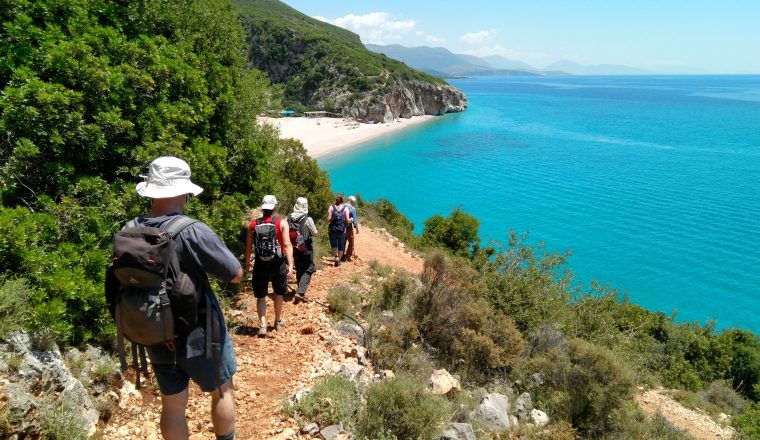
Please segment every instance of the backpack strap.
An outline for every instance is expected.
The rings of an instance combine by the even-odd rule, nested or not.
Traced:
[[[166,230],[173,239],[181,232],[186,228],[191,225],[200,221],[184,215],[179,215],[169,221],[162,229]]]

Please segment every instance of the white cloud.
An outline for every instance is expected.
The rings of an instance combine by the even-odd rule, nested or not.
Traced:
[[[470,33],[466,33],[460,37],[460,41],[467,44],[481,44],[488,40],[492,36],[498,31],[495,29],[491,29]]]
[[[406,35],[413,31],[416,25],[415,20],[396,20],[391,14],[384,12],[374,12],[362,15],[350,14],[345,16],[332,19],[319,16],[313,18],[336,25],[355,32],[360,35],[362,41],[366,43],[385,44],[392,41],[399,41]]]
[[[441,44],[446,42],[447,40],[444,38],[438,37],[431,35],[427,35],[425,39],[426,43],[437,44]]]

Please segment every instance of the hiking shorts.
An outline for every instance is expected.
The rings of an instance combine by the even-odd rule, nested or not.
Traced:
[[[334,232],[330,231],[328,235],[329,235],[330,244],[332,249],[337,249],[341,252],[345,250],[346,238],[346,234],[345,230],[341,232]]]
[[[255,298],[263,298],[267,296],[269,282],[271,281],[274,293],[278,295],[287,295],[287,261],[283,258],[280,262],[268,263],[255,261],[252,274],[252,285]]]
[[[213,356],[209,359],[203,354],[189,358],[177,358],[176,363],[166,364],[151,364],[162,395],[173,395],[184,391],[188,386],[191,378],[205,392],[211,392],[230,380],[236,372],[237,365],[232,344],[228,334],[222,347],[219,377],[221,383],[217,383],[216,360]]]

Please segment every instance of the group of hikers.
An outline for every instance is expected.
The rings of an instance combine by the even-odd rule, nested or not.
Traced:
[[[183,215],[182,211],[191,196],[196,196],[204,190],[190,180],[191,170],[184,160],[174,157],[160,157],[151,162],[145,181],[136,184],[137,193],[153,202],[148,213],[131,221],[114,236],[114,255],[106,273],[106,298],[109,309],[117,324],[119,348],[122,368],[126,368],[124,338],[131,340],[136,367],[138,349],[147,352],[161,395],[162,406],[160,426],[163,439],[189,439],[189,433],[185,414],[188,402],[188,386],[191,379],[204,391],[211,394],[211,418],[217,440],[233,440],[235,436],[235,408],[232,379],[237,370],[237,362],[222,310],[209,282],[209,275],[224,283],[239,283],[243,278],[243,268],[252,273],[253,294],[257,299],[259,323],[258,336],[267,335],[266,300],[270,281],[272,285],[275,312],[274,331],[283,326],[282,311],[284,298],[289,296],[288,279],[295,269],[297,286],[293,301],[307,301],[306,293],[311,276],[315,271],[312,237],[318,233],[314,220],[309,216],[308,199],[298,197],[291,214],[284,218],[277,218],[277,198],[266,194],[261,204],[262,215],[250,221],[245,229],[244,267],[219,237],[206,224]],[[326,219],[335,267],[354,258],[355,236],[359,231],[355,197],[349,196],[347,202],[340,193],[328,210]]]
[[[300,196],[293,207],[293,211],[285,218],[277,217],[277,198],[273,195],[265,195],[261,204],[261,216],[244,223],[242,234],[245,238],[244,261],[251,276],[254,296],[257,300],[257,308],[259,321],[258,336],[265,337],[268,329],[266,317],[268,289],[272,285],[275,313],[274,330],[278,329],[285,325],[282,315],[283,303],[286,298],[293,297],[295,303],[308,301],[306,294],[312,275],[316,270],[312,237],[318,234],[314,220],[309,215],[308,199]],[[346,203],[342,194],[338,194],[334,204],[329,207],[327,215],[328,233],[335,267],[354,258],[355,242],[355,233],[359,234],[359,224],[355,206],[358,199],[350,195]],[[295,269],[297,287],[292,295],[288,287],[288,280]]]

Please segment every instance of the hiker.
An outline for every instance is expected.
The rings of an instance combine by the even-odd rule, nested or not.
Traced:
[[[294,251],[293,252],[295,267],[297,284],[297,288],[295,296],[295,301],[307,301],[306,294],[310,280],[312,274],[316,272],[316,268],[313,262],[313,246],[312,237],[318,233],[313,219],[308,214],[308,200],[303,197],[299,197],[294,205],[293,210],[289,217],[290,236]]]
[[[335,204],[329,207],[327,215],[327,219],[329,231],[328,233],[334,259],[334,266],[339,266],[345,250],[346,238],[346,227],[350,221],[350,215],[347,208],[345,207],[343,194],[339,193],[336,197]]]
[[[204,312],[197,320],[198,324],[186,335],[176,335],[172,344],[153,345],[146,347],[160,391],[162,407],[160,423],[161,432],[165,439],[187,439],[189,435],[185,414],[188,401],[188,385],[191,378],[202,390],[211,394],[211,416],[216,438],[220,440],[234,440],[236,413],[233,396],[232,378],[237,369],[233,348],[218,301],[210,286],[207,278],[209,274],[224,282],[239,283],[243,274],[239,262],[222,241],[207,225],[199,221],[194,221],[178,233],[174,239],[181,272],[188,275],[203,303]],[[185,161],[175,157],[159,157],[150,164],[147,180],[137,184],[136,189],[140,196],[152,199],[152,206],[148,214],[135,220],[139,225],[164,229],[181,215],[184,206],[191,196],[196,196],[204,190],[190,181],[190,166]],[[218,357],[208,356],[206,351],[210,345],[206,339],[206,313],[211,313],[221,342],[221,352]]]
[[[354,256],[355,244],[355,234],[359,234],[359,225],[357,213],[355,206],[356,206],[357,200],[355,196],[351,195],[345,204],[346,208],[349,212],[350,222],[346,227],[346,249],[341,261],[351,261]]]
[[[260,324],[258,332],[258,337],[265,337],[267,333],[266,300],[270,280],[274,293],[275,319],[273,329],[278,330],[285,325],[282,314],[284,296],[288,293],[287,280],[293,270],[293,253],[290,240],[284,238],[289,236],[289,227],[288,222],[275,217],[275,212],[277,201],[274,195],[265,195],[262,201],[261,208],[263,212],[262,216],[249,224],[244,255],[244,259],[248,271],[252,271],[252,283],[254,295],[257,300],[257,308]],[[251,254],[252,250],[255,256],[255,261],[251,270]]]

